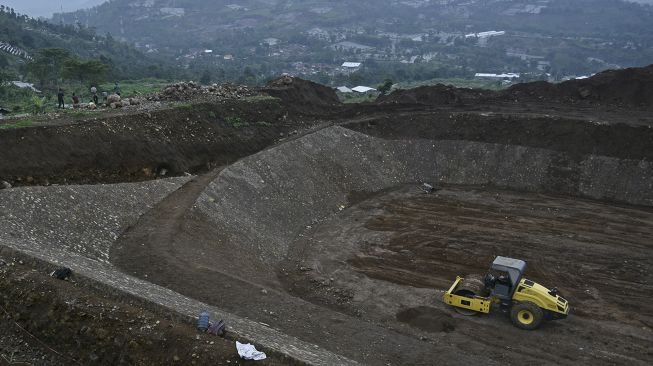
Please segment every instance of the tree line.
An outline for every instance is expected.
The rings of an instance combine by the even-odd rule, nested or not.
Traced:
[[[81,58],[62,48],[46,48],[38,51],[34,61],[30,62],[27,66],[28,73],[37,81],[37,85],[44,88],[50,88],[58,86],[63,82],[75,82],[82,85],[91,84],[96,85],[105,81],[110,68],[107,64],[95,59],[89,59]]]

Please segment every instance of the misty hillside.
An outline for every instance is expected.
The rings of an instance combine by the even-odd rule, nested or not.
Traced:
[[[26,75],[26,65],[37,58],[40,50],[57,48],[67,50],[71,55],[85,59],[97,59],[108,67],[110,78],[126,78],[141,77],[159,69],[162,62],[149,58],[133,47],[109,37],[98,36],[92,30],[66,25],[56,25],[40,20],[33,19],[17,13],[7,10],[0,12],[0,42],[3,46],[0,50],[0,65],[6,71],[10,71],[17,75]]]
[[[337,1],[315,0],[300,1],[278,0],[114,0],[90,9],[55,15],[54,21],[86,26],[129,42],[149,53],[176,57],[183,67],[241,73],[247,65],[253,74],[261,76],[283,72],[312,76],[325,83],[329,74],[344,61],[365,62],[368,74],[361,70],[360,79],[371,81],[372,75],[381,73],[393,78],[415,80],[446,76],[468,77],[476,72],[516,72],[537,75],[550,71],[556,77],[590,74],[606,69],[653,63],[653,35],[650,31],[653,7],[616,0],[524,0],[516,1],[494,0],[409,0],[341,0]]]
[[[315,0],[300,1],[278,0],[247,0],[235,2],[231,0],[113,0],[94,8],[55,16],[54,20],[69,23],[80,22],[131,40],[149,40],[166,44],[183,44],[189,41],[193,44],[222,38],[240,30],[248,29],[263,32],[272,36],[289,36],[288,31],[308,31],[315,27],[330,29],[343,27],[368,32],[372,30],[392,32],[423,32],[429,30],[456,31],[480,31],[496,28],[525,31],[560,32],[589,36],[599,36],[607,32],[615,31],[635,33],[650,25],[652,9],[615,0],[534,0],[530,1],[482,0],[447,0],[441,1],[419,0],[406,1],[388,0],[341,0],[337,1]],[[174,34],[173,40],[166,37]]]
[[[65,12],[73,11],[84,8],[89,8],[101,4],[107,0],[73,0],[59,1],[37,0],[2,0],[0,3],[11,8],[13,8],[18,12],[34,17],[49,17],[56,12],[67,11]]]

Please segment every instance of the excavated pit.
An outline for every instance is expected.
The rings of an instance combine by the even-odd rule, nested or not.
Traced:
[[[125,272],[264,324],[333,352],[367,364],[429,364],[456,359],[458,364],[475,361],[482,355],[490,364],[536,362],[647,363],[651,358],[651,309],[647,301],[652,293],[649,261],[653,239],[653,154],[649,126],[608,125],[559,118],[435,113],[406,119],[372,119],[324,128],[242,159],[207,178],[206,190],[182,188],[159,204],[165,215],[145,217],[111,249],[112,262]],[[441,303],[441,294],[456,276],[484,271],[495,255],[516,256],[529,262],[528,277],[552,287],[556,285],[572,304],[572,318],[547,324],[539,332],[525,333],[512,327],[503,314],[463,319]],[[428,195],[419,188],[426,181],[439,189]],[[165,227],[153,241],[147,239],[154,227]],[[601,345],[593,354],[580,352]],[[477,334],[495,334],[490,340]]]
[[[202,309],[228,321],[230,340],[249,340],[274,353],[310,364],[430,365],[435,364],[650,364],[652,353],[651,265],[653,234],[653,132],[645,98],[624,102],[610,72],[589,84],[568,83],[547,89],[536,83],[485,96],[450,88],[423,88],[394,94],[376,104],[339,105],[330,89],[284,76],[264,89],[275,98],[261,95],[237,101],[208,102],[81,121],[55,121],[44,127],[2,131],[0,141],[5,148],[0,163],[0,187],[15,186],[0,192],[0,243],[29,256],[72,268],[78,281],[89,281],[192,318]],[[570,302],[573,314],[564,321],[547,323],[535,333],[513,328],[505,313],[463,318],[439,300],[456,276],[484,272],[495,255],[518,257],[528,262],[527,277],[548,286],[556,286]],[[627,78],[627,83],[649,83],[639,76]],[[423,191],[423,182],[436,187],[432,193]]]
[[[650,89],[650,68],[601,74],[591,80],[552,85],[528,84],[497,93],[439,87],[397,92],[375,103],[339,105],[331,89],[288,77],[278,79],[262,90],[271,96],[178,105],[73,121],[50,121],[39,127],[1,131],[0,179],[0,192],[0,244],[46,262],[72,267],[76,281],[88,281],[191,318],[203,309],[228,322],[230,340],[252,341],[266,350],[308,364],[430,365],[435,364],[650,364],[652,356],[651,259],[653,242],[653,125],[647,96],[633,91]],[[484,272],[495,255],[518,257],[528,262],[527,277],[548,286],[556,286],[570,301],[572,312],[567,320],[547,323],[535,333],[513,328],[505,313],[463,318],[439,300],[456,276]],[[422,191],[423,182],[436,187],[432,193]]]

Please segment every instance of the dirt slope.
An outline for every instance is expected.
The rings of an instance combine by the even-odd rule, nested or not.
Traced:
[[[576,79],[557,84],[551,84],[544,82],[527,83],[515,85],[500,94],[501,98],[524,100],[535,99],[545,101],[552,101],[564,103],[579,103],[586,102],[594,104],[640,108],[649,110],[653,108],[653,65],[642,68],[629,68],[621,70],[610,70],[599,73],[587,79]]]
[[[562,105],[587,105],[609,107],[633,107],[638,109],[649,110],[653,109],[653,64],[647,67],[605,71],[586,79],[577,79],[555,84],[542,81],[517,84],[505,90],[495,92],[483,90],[459,88],[444,85],[426,86],[405,90],[398,90],[386,96],[380,96],[376,101],[381,104],[412,104],[446,106],[451,105],[471,107],[481,104],[532,103],[552,103]]]
[[[57,280],[48,276],[42,266],[33,267],[31,263],[5,256],[8,252],[0,250],[0,256],[7,262],[0,267],[0,365],[32,365],[47,366],[70,365],[181,365],[200,364],[223,365],[281,365],[290,362],[271,355],[263,362],[243,361],[237,354],[234,341],[197,332],[193,325],[172,314],[153,311],[136,301],[109,295],[103,290],[77,283],[74,276],[70,281]]]

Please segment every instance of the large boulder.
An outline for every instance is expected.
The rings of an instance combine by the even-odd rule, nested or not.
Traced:
[[[112,94],[108,96],[107,101],[108,104],[116,103],[121,101],[121,97],[119,95],[115,94]]]

